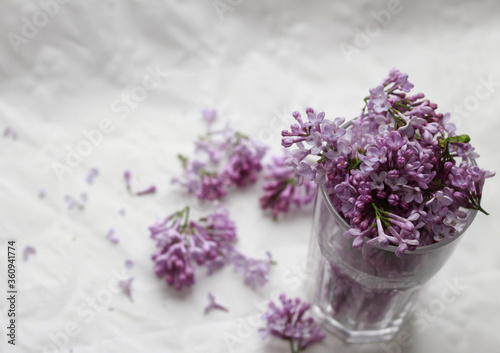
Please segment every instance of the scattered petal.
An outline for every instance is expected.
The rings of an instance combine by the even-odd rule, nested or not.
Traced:
[[[134,266],[134,262],[132,260],[128,259],[125,262],[125,267],[128,269],[132,269]]]
[[[107,239],[111,241],[112,243],[117,244],[119,241],[119,239],[115,233],[115,229],[114,228],[110,228],[107,233],[106,235]]]
[[[85,179],[88,184],[92,184],[95,178],[98,176],[99,172],[96,168],[92,168],[89,172]]]
[[[26,246],[23,251],[23,259],[26,261],[28,261],[28,259],[31,255],[36,254],[36,249],[34,247],[30,246]]]
[[[134,279],[134,277],[131,277],[125,280],[120,280],[119,282],[119,286],[128,298],[133,302],[132,293],[132,283]]]

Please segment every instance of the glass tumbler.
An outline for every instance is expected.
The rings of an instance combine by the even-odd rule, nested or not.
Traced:
[[[334,208],[324,185],[319,187],[315,207],[312,233],[309,251],[309,260],[312,270],[309,287],[313,313],[324,328],[348,343],[365,343],[392,339],[411,316],[418,295],[422,285],[435,275],[451,255],[463,232],[434,244],[417,248],[414,252],[408,251],[400,258],[395,255],[396,245],[383,248],[378,245],[364,245],[358,248],[352,248],[353,238],[346,233],[350,227]],[[466,230],[473,220],[478,211],[472,210],[464,210],[467,214]]]

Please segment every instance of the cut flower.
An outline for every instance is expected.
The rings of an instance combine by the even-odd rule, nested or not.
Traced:
[[[451,237],[463,230],[466,215],[462,208],[474,209],[486,213],[480,204],[485,179],[495,175],[476,166],[474,161],[478,156],[471,145],[469,135],[456,135],[456,127],[449,122],[450,115],[438,113],[436,104],[426,99],[423,93],[410,94],[413,85],[408,80],[408,75],[393,69],[382,84],[370,90],[370,95],[364,99],[365,104],[358,118],[345,125],[343,118],[337,118],[333,121],[326,119],[324,113],[317,114],[311,107],[306,110],[307,119],[303,119],[297,111],[293,115],[297,123],[291,126],[290,131],[282,131],[282,146],[287,147],[296,146],[288,163],[294,170],[296,180],[311,180],[319,184],[325,184],[333,206],[351,226],[349,232],[355,239],[353,245],[357,247],[362,246],[368,237],[368,244],[397,245],[396,255]],[[306,162],[306,156],[315,156],[315,162]]]

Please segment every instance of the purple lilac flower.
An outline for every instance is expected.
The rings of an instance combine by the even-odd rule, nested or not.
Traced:
[[[125,266],[128,270],[129,269],[133,268],[134,264],[134,262],[132,260],[128,259],[125,262]]]
[[[44,199],[46,196],[46,190],[44,189],[40,189],[38,195],[38,196],[40,199]]]
[[[92,168],[87,175],[85,179],[85,180],[88,184],[92,184],[94,180],[98,175],[99,173],[98,169],[94,168]]]
[[[133,302],[132,291],[132,283],[134,279],[134,277],[130,277],[130,278],[124,280],[120,280],[119,282],[119,286],[127,297]]]
[[[324,184],[334,207],[353,228],[350,232],[355,247],[362,246],[366,238],[369,244],[396,245],[398,257],[404,253],[454,235],[463,231],[466,215],[460,208],[476,209],[486,214],[480,203],[485,180],[495,174],[475,166],[473,162],[479,156],[471,145],[469,135],[456,135],[456,128],[450,121],[450,114],[437,113],[437,104],[430,101],[421,93],[411,94],[413,86],[408,80],[408,75],[393,69],[381,85],[371,89],[365,100],[365,105],[357,119],[352,120],[347,128],[343,126],[344,118],[327,119],[324,113],[317,113],[311,108],[306,109],[307,121],[297,112],[293,113],[296,123],[282,133],[282,145],[287,148],[298,147],[290,152],[285,164],[293,168],[296,181],[299,185],[307,180],[311,180],[318,184]],[[315,161],[305,160],[308,155],[315,156]]]
[[[110,228],[107,233],[106,236],[106,238],[114,244],[116,244],[120,241],[119,240],[118,236],[117,236],[114,228]]]
[[[131,178],[131,172],[129,170],[125,170],[124,175],[124,177],[126,185],[127,191],[131,192],[131,186],[130,182]]]
[[[149,194],[153,194],[156,193],[156,187],[155,185],[151,185],[151,186],[144,190],[140,191],[136,193],[137,196],[141,196]]]
[[[17,132],[11,128],[10,127],[6,127],[4,131],[4,137],[9,137],[14,140],[17,140]]]
[[[270,253],[268,252],[265,254],[269,257],[264,260],[260,260],[247,257],[242,254],[233,248],[230,255],[230,261],[234,266],[236,270],[243,275],[245,284],[249,286],[253,289],[256,289],[263,286],[267,283],[268,279],[268,274],[273,263],[273,261]]]
[[[212,125],[217,112],[205,110],[202,115],[208,124],[207,132],[195,142],[195,155],[192,159],[182,155],[178,156],[183,168],[182,174],[171,181],[178,184],[201,200],[214,200],[221,199],[233,185],[237,187],[245,187],[255,182],[262,168],[261,161],[266,152],[266,148],[248,137],[233,130],[228,126],[220,130],[213,130]]]
[[[280,212],[284,213],[288,212],[290,205],[294,205],[300,207],[311,203],[315,196],[316,192],[316,184],[307,179],[299,186],[294,177],[293,173],[293,169],[285,164],[286,156],[273,156],[272,163],[268,164],[266,169],[265,176],[266,181],[263,186],[264,194],[260,199],[260,204],[262,209],[270,209],[275,220]]]
[[[241,140],[234,147],[231,155],[229,155],[228,160],[223,172],[229,181],[239,187],[244,187],[253,183],[256,181],[258,173],[262,170],[261,160],[265,154],[266,148],[247,138],[243,137],[237,137]]]
[[[187,207],[182,210],[149,227],[152,239],[156,241],[157,251],[151,256],[155,264],[154,270],[157,276],[165,279],[168,284],[179,290],[191,286],[195,283],[194,264],[205,266],[210,274],[232,262],[238,270],[243,273],[246,283],[253,286],[261,285],[267,281],[268,265],[266,261],[255,260],[247,258],[238,252],[234,247],[236,240],[236,228],[228,213],[224,208],[220,207],[207,217],[202,218],[197,221],[189,220],[189,208]]]
[[[203,200],[216,200],[220,199],[227,193],[226,188],[227,186],[223,178],[218,175],[214,174],[205,174],[201,176],[201,180],[199,185],[195,193],[198,199]]]
[[[28,259],[31,255],[36,254],[36,249],[34,247],[30,246],[26,246],[23,251],[23,259],[26,261],[28,261]]]
[[[262,318],[266,323],[266,327],[258,329],[263,339],[270,335],[289,341],[291,346],[292,353],[299,352],[305,349],[312,344],[321,341],[325,338],[320,326],[316,323],[312,317],[305,317],[305,314],[310,307],[310,304],[302,301],[299,298],[291,299],[286,298],[285,294],[281,294],[279,298],[281,303],[281,307],[272,302],[269,303],[268,309]]]
[[[227,308],[217,303],[213,294],[209,292],[208,294],[209,304],[205,307],[204,312],[206,314],[210,311],[215,309],[216,310],[226,311],[227,313],[228,309]]]
[[[85,193],[81,193],[80,196],[79,200],[74,198],[70,195],[65,195],[64,199],[66,203],[68,209],[72,209],[76,207],[77,208],[81,210],[85,208],[85,205],[88,199],[88,195]]]
[[[212,126],[210,125],[216,120],[217,116],[217,111],[212,109],[205,109],[202,111],[202,115],[208,126]]]

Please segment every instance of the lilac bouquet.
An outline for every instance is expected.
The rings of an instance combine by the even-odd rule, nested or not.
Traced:
[[[450,114],[437,113],[437,105],[431,102],[421,93],[411,94],[413,86],[408,80],[408,75],[393,69],[385,80],[378,86],[370,90],[370,95],[364,99],[364,106],[359,116],[346,125],[343,118],[325,119],[325,113],[316,113],[311,107],[306,110],[306,121],[296,111],[293,116],[297,122],[289,131],[282,131],[282,145],[287,148],[296,146],[286,163],[294,168],[296,181],[311,180],[318,184],[324,184],[335,209],[352,226],[348,233],[354,238],[353,247],[360,247],[364,244],[397,245],[396,256],[402,256],[405,252],[449,238],[462,231],[466,221],[466,209],[474,209],[487,214],[480,205],[484,181],[495,174],[478,167],[474,160],[479,156],[471,145],[469,135],[456,135],[456,128],[450,121]]]
[[[155,264],[154,270],[157,276],[164,278],[167,283],[178,290],[192,286],[195,282],[195,273],[193,265],[205,266],[210,274],[230,263],[234,265],[236,270],[243,275],[245,283],[255,289],[265,284],[268,279],[268,273],[273,260],[268,252],[268,259],[262,260],[253,259],[245,256],[235,249],[234,244],[237,240],[235,223],[229,218],[228,211],[221,207],[207,217],[202,218],[197,221],[191,220],[189,216],[189,206],[171,215],[149,227],[152,239],[156,241],[157,251],[151,256]]]
[[[184,169],[181,176],[172,180],[177,183],[201,200],[214,200],[221,199],[232,185],[242,188],[255,182],[258,174],[262,169],[261,161],[266,152],[266,148],[248,137],[232,129],[228,126],[220,130],[213,130],[213,123],[216,118],[216,112],[212,110],[203,110],[203,116],[207,124],[206,134],[202,136],[195,142],[196,150],[196,155],[192,160],[182,155],[178,156]]]

